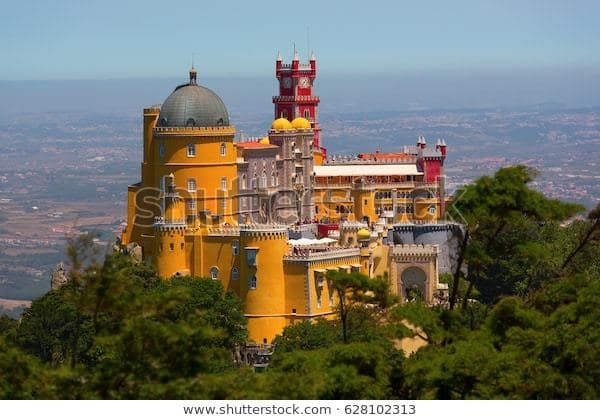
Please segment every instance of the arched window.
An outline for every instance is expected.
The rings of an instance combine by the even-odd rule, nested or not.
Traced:
[[[191,126],[195,126],[195,120],[193,118],[189,118],[186,123],[186,126],[190,127]]]
[[[227,191],[227,179],[226,177],[222,177],[221,180],[221,190],[223,191]]]
[[[248,279],[248,288],[251,289],[256,289],[257,287],[257,279],[255,275],[251,275]]]
[[[237,281],[239,278],[239,271],[237,267],[232,267],[231,274],[231,280],[233,281]]]
[[[196,153],[195,144],[190,143],[190,144],[187,145],[187,157],[195,157],[196,155]]]
[[[232,247],[232,255],[236,256],[239,255],[240,244],[238,240],[233,240],[231,245]]]
[[[277,184],[277,180],[275,172],[273,171],[271,174],[271,184],[272,186],[276,186]]]
[[[218,268],[213,266],[213,267],[210,268],[210,276],[212,280],[218,280],[219,269]]]
[[[267,177],[266,172],[263,171],[263,172],[260,179],[260,183],[259,187],[262,188],[266,188],[267,186]]]
[[[284,109],[281,113],[281,117],[283,118],[287,118],[288,116],[287,110]]]
[[[158,152],[160,158],[163,158],[165,153],[165,150],[164,143],[160,143],[159,145]]]
[[[226,145],[225,143],[221,143],[220,148],[220,152],[221,156],[225,156],[226,154]]]
[[[305,119],[309,119],[310,117],[310,111],[307,109],[305,109],[304,112],[304,117]]]
[[[189,178],[187,181],[187,186],[188,192],[196,192],[197,187],[196,184],[196,180],[193,178]]]
[[[247,179],[246,174],[242,174],[241,179],[240,185],[240,189],[247,189]]]

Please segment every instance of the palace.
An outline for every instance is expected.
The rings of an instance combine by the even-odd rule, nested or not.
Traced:
[[[442,298],[447,290],[438,280],[438,273],[449,269],[448,243],[455,225],[443,223],[446,201],[443,170],[447,149],[445,142],[439,139],[434,148],[428,147],[423,136],[415,144],[387,154],[379,151],[353,157],[329,155],[322,145],[318,116],[319,97],[312,91],[318,64],[314,56],[304,65],[295,54],[290,64],[284,64],[280,55],[276,59],[275,74],[279,84],[279,95],[274,97],[274,121],[264,137],[235,142],[236,129],[231,125],[226,105],[212,90],[198,84],[196,69],[190,70],[188,83],[178,86],[162,105],[143,109],[143,160],[141,166],[141,182],[128,186],[127,226],[122,234],[121,245],[141,245],[144,260],[153,265],[162,279],[186,275],[209,277],[240,295],[248,322],[250,341],[267,344],[288,325],[304,320],[333,315],[336,303],[326,276],[327,270],[358,271],[372,277],[388,273],[391,290],[405,300],[415,291],[431,304]]]

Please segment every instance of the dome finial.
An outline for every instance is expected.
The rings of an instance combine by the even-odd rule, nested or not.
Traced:
[[[196,85],[197,73],[196,69],[195,68],[192,63],[192,66],[189,72],[190,84],[192,85]]]

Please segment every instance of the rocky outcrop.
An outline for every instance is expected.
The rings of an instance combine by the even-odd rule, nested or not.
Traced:
[[[141,263],[143,258],[142,253],[142,247],[136,243],[132,242],[132,243],[127,244],[125,248],[125,254],[130,256],[130,257],[135,264],[139,264]]]
[[[63,262],[59,262],[55,267],[52,273],[51,278],[51,289],[56,289],[67,283],[69,281],[66,269],[65,268]]]

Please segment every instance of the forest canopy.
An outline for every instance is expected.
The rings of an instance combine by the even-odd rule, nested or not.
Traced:
[[[529,186],[536,174],[527,167],[503,168],[492,176],[483,177],[459,191],[449,212],[464,223],[458,267],[446,280],[451,284],[450,304],[429,307],[418,301],[401,304],[386,292],[388,278],[369,279],[357,273],[329,274],[342,300],[336,317],[288,326],[276,339],[274,356],[264,373],[234,362],[234,350],[248,339],[241,300],[232,292],[224,290],[219,282],[204,278],[184,277],[162,282],[151,268],[119,253],[99,254],[82,241],[72,243],[70,282],[36,299],[19,320],[0,316],[0,397],[4,399],[525,399],[600,399],[600,360],[597,356],[600,345],[600,205],[584,217],[572,218],[584,210],[579,206],[547,198]],[[413,354],[404,353],[400,341],[416,337],[426,344]]]

